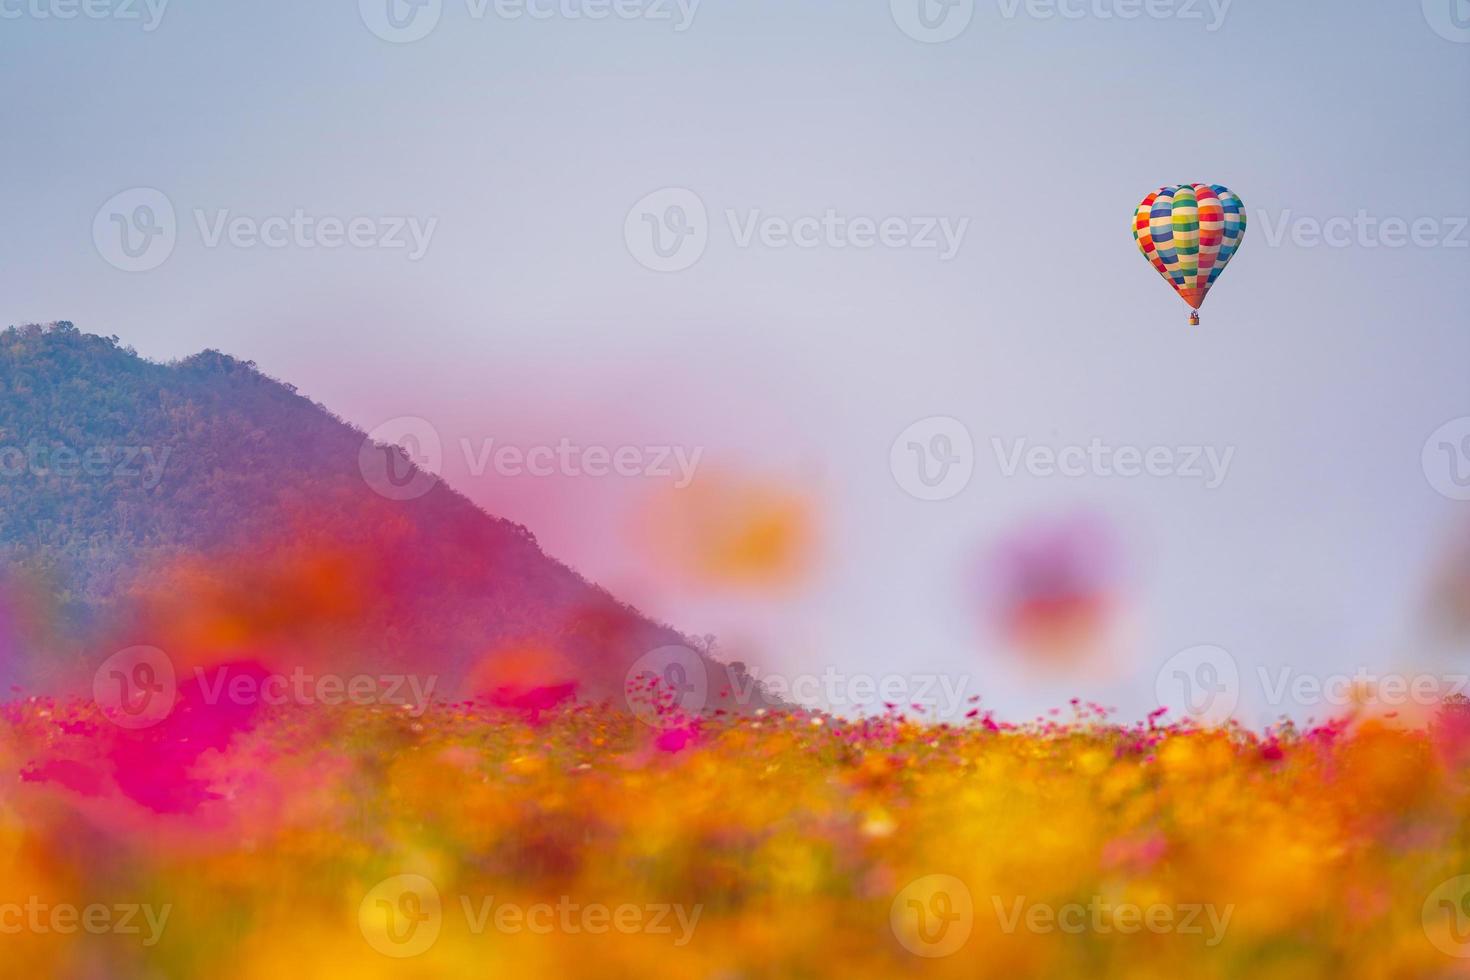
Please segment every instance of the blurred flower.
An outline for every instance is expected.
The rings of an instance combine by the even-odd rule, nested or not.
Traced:
[[[1121,603],[1122,567],[1115,532],[1100,518],[1090,515],[1074,515],[1059,519],[1032,522],[998,540],[984,562],[980,576],[981,602],[994,629],[1004,640],[1038,663],[1073,663],[1096,655],[1104,650]]]
[[[781,484],[715,472],[704,472],[687,488],[661,490],[647,501],[637,523],[639,541],[665,571],[707,587],[744,588],[782,588],[798,584],[810,573],[815,557],[815,520],[810,501],[801,492]]]

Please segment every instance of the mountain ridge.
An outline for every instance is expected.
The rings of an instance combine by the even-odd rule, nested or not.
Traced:
[[[440,479],[415,500],[388,500],[369,485],[359,463],[366,433],[250,362],[210,349],[164,365],[147,360],[113,338],[83,333],[68,321],[10,328],[0,334],[0,556],[12,600],[0,621],[0,651],[10,648],[11,677],[33,682],[54,673],[45,658],[23,655],[40,644],[68,649],[70,659],[97,660],[97,646],[144,642],[208,658],[262,650],[341,665],[358,659],[377,666],[432,665],[460,689],[573,680],[588,697],[621,696],[629,667],[650,650],[686,647],[731,690],[746,677],[728,672],[698,643],[627,605],[540,549],[531,530],[485,512]]]

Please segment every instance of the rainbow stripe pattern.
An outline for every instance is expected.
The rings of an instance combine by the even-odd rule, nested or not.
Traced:
[[[1223,185],[1182,184],[1163,187],[1145,197],[1136,209],[1133,226],[1134,238],[1142,253],[1190,306],[1198,311],[1212,287],[1238,249],[1244,236],[1247,221],[1243,201]]]

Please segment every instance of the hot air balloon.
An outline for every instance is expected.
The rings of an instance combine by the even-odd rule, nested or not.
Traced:
[[[1136,210],[1133,228],[1135,241],[1144,255],[1192,309],[1190,325],[1199,324],[1198,311],[1210,290],[1240,246],[1246,227],[1246,216],[1243,201],[1223,185],[1182,184],[1163,187],[1145,197]]]

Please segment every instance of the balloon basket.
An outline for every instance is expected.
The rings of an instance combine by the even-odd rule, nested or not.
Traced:
[[[1200,323],[1200,318],[1198,313],[1192,313],[1189,318],[1189,324],[1192,326],[1198,326]]]

